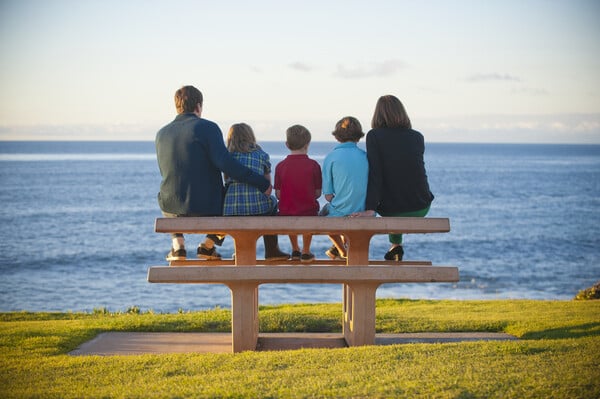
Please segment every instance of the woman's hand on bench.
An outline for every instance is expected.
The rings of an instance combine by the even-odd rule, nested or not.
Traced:
[[[376,216],[376,212],[373,210],[367,210],[360,212],[356,212],[349,215],[351,217],[372,217]]]

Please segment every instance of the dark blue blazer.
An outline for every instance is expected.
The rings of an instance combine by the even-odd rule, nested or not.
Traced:
[[[199,216],[221,216],[224,192],[222,172],[235,179],[252,185],[265,192],[271,184],[264,176],[253,172],[232,158],[224,143],[222,132],[214,122],[199,117],[192,113],[180,114],[170,123],[158,131],[155,141],[158,164],[162,178],[158,200],[161,210],[178,215]]]

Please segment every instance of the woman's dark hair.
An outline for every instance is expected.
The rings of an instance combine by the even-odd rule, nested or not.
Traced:
[[[401,101],[396,97],[392,95],[386,95],[379,98],[377,102],[372,120],[371,126],[373,129],[378,128],[407,128],[411,129],[412,127],[409,117]]]

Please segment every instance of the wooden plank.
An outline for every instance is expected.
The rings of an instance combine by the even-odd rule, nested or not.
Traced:
[[[269,283],[320,283],[324,284],[349,283],[394,283],[458,282],[459,278],[458,268],[451,266],[406,266],[402,267],[390,266],[300,266],[255,266],[251,267],[225,266],[204,267],[200,266],[179,267],[161,266],[151,266],[148,271],[148,281],[152,283],[190,283],[229,284],[241,282],[262,284]]]
[[[155,222],[155,231],[161,233],[215,233],[232,235],[242,232],[256,232],[259,236],[265,234],[288,234],[311,233],[318,235],[335,234],[357,231],[367,234],[409,233],[442,233],[450,231],[449,218],[388,217],[333,217],[329,218],[305,216],[300,217],[290,216],[236,216],[234,217],[197,217],[157,218]]]
[[[316,259],[312,262],[308,263],[303,263],[299,260],[277,261],[275,262],[262,259],[256,259],[256,265],[264,265],[277,266],[284,265],[288,266],[295,265],[327,266],[334,265],[346,265],[346,260]],[[170,266],[232,266],[236,264],[233,259],[210,260],[194,259],[187,259],[185,260],[176,260],[168,262]],[[432,265],[432,261],[418,260],[405,260],[400,262],[383,260],[369,260],[368,265],[375,265],[403,266],[414,265]]]

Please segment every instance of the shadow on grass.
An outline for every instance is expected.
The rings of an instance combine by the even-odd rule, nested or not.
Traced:
[[[596,336],[600,336],[600,322],[596,322],[590,323],[572,326],[566,326],[558,328],[538,331],[534,331],[526,333],[520,338],[533,340],[540,339],[554,339],[577,338]]]

